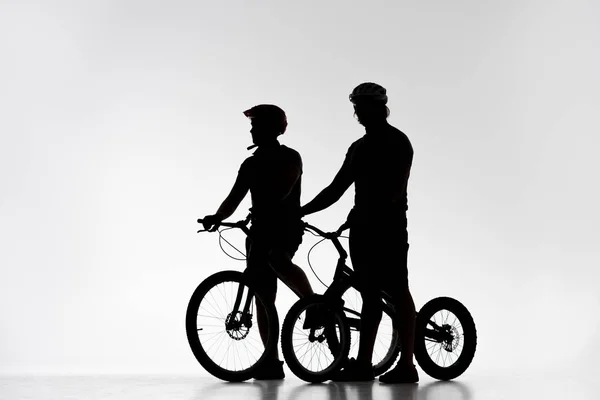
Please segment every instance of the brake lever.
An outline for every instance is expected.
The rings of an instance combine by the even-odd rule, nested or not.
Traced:
[[[221,226],[219,224],[215,224],[211,229],[202,229],[197,231],[197,233],[204,232],[214,232],[219,230],[217,229]]]

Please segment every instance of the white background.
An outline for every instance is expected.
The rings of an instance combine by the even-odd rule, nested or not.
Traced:
[[[463,301],[475,318],[480,344],[470,372],[486,374],[504,370],[567,370],[599,373],[599,232],[598,147],[600,95],[600,5],[591,1],[435,1],[303,2],[191,1],[20,1],[0,2],[0,373],[156,372],[205,374],[187,346],[184,325],[186,303],[197,284],[217,270],[244,268],[220,252],[215,235],[196,234],[196,218],[214,212],[229,190],[250,143],[249,124],[242,111],[258,103],[277,103],[288,113],[290,127],[281,142],[300,151],[304,161],[303,204],[331,182],[350,144],[363,134],[346,96],[362,81],[374,81],[388,88],[391,123],[408,134],[416,151],[409,189],[410,281],[417,308],[435,296],[448,295]],[[337,228],[352,204],[353,187],[334,207],[306,219],[328,231]],[[333,250],[324,244],[316,248],[310,259],[323,280],[331,280]],[[323,291],[308,268],[306,253],[315,239],[307,235],[295,260],[309,273],[317,291]],[[281,288],[278,306],[282,316],[295,299],[288,288]],[[250,204],[247,198],[233,218],[243,218]],[[227,236],[242,246],[242,236],[231,233]]]

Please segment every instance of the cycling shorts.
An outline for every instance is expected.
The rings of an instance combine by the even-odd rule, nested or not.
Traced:
[[[294,256],[302,241],[304,229],[300,220],[292,222],[262,224],[258,223],[253,224],[250,230],[251,234],[246,241],[247,266],[245,274],[250,277],[255,286],[256,290],[259,290],[268,295],[275,296],[277,289],[277,275],[269,263],[269,258],[272,251],[277,250],[289,254],[290,258]]]
[[[359,289],[364,296],[379,296],[379,291],[383,290],[392,296],[400,295],[408,289],[408,273],[407,262],[409,245],[405,226],[355,226],[350,228],[349,243],[350,256],[353,268],[356,274]]]

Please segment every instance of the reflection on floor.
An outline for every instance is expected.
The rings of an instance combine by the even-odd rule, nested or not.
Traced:
[[[535,377],[520,375],[511,377],[465,377],[457,381],[443,382],[432,380],[426,377],[417,385],[385,385],[377,381],[366,383],[338,383],[308,384],[291,376],[282,381],[251,381],[240,383],[229,383],[206,377],[176,376],[44,376],[33,377],[0,376],[0,399],[13,400],[79,399],[168,400],[176,399],[195,400],[239,399],[244,400],[306,400],[321,399],[344,400],[447,400],[512,399],[598,399],[600,386],[591,379],[576,378],[557,380],[552,380],[542,376]]]

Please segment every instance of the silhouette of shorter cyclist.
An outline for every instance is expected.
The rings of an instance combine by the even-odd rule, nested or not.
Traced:
[[[299,152],[279,143],[278,136],[284,133],[287,127],[287,118],[284,111],[275,105],[262,104],[251,108],[243,113],[251,120],[251,134],[254,145],[248,148],[258,147],[256,151],[242,163],[232,189],[215,214],[204,217],[205,229],[214,230],[220,222],[231,216],[250,190],[252,205],[251,211],[252,217],[251,234],[246,240],[247,260],[247,267],[244,273],[269,300],[276,301],[277,276],[300,298],[314,293],[304,271],[293,263],[292,259],[302,241],[303,227],[299,216],[301,187],[302,161]],[[254,379],[284,379],[283,364],[276,349],[263,364],[255,374]],[[257,319],[262,340],[266,343],[267,331],[265,310],[257,304]]]
[[[378,328],[382,315],[379,292],[383,290],[391,296],[400,320],[400,333],[402,350],[400,359],[396,367],[379,379],[383,382],[401,382],[412,383],[418,381],[418,374],[413,362],[415,307],[408,285],[407,256],[408,250],[407,217],[407,188],[413,156],[413,148],[406,135],[388,123],[387,91],[378,84],[367,82],[357,86],[350,95],[358,121],[365,127],[366,134],[350,146],[343,164],[332,183],[301,209],[301,214],[306,215],[320,211],[336,203],[351,185],[355,183],[355,204],[349,215],[347,222],[350,228],[349,250],[363,300],[361,315],[361,330],[358,357],[347,365],[334,380],[343,381],[356,381],[373,380],[372,356]]]

